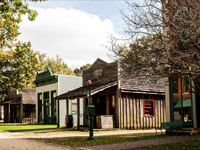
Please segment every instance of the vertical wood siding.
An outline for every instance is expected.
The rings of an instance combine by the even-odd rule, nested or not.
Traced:
[[[143,103],[144,95],[140,94],[124,94],[123,92],[121,99],[121,104],[120,102],[121,107],[120,111],[121,115],[120,120],[121,124],[120,128],[123,129],[147,129],[160,128],[160,126],[161,122],[165,122],[166,120],[166,112],[164,96],[154,95],[149,96],[149,99],[153,99],[154,100],[154,104],[155,116],[144,116]]]

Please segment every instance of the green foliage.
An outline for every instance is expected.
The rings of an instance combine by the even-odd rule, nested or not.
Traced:
[[[4,95],[12,88],[23,89],[21,88],[27,87],[27,85],[31,82],[32,77],[35,76],[35,71],[40,65],[36,56],[36,53],[31,49],[31,45],[30,42],[26,43],[20,42],[18,42],[14,50],[5,51],[1,50],[0,53],[0,79],[0,86],[1,88],[0,95]]]
[[[163,35],[156,35],[154,36],[144,36],[138,39],[128,47],[124,46],[125,47],[120,47],[118,51],[117,52],[117,56],[118,54],[120,60],[122,69],[127,73],[131,75],[131,74],[138,75],[138,74],[142,75],[161,75],[163,70],[164,65],[163,62],[163,57],[164,53],[163,53],[161,44],[162,36]]]
[[[31,50],[31,46],[30,42],[26,43],[21,42],[16,40],[19,34],[20,34],[18,30],[19,30],[19,23],[23,20],[21,19],[22,15],[28,15],[28,19],[31,21],[35,20],[36,16],[38,15],[36,11],[29,8],[28,3],[27,5],[26,1],[20,0],[2,0],[0,3],[0,59],[0,86],[1,88],[0,95],[2,99],[8,91],[12,88],[16,88],[20,89],[26,87],[31,81],[31,77],[34,76],[36,68],[38,68],[38,61],[35,53]],[[34,2],[41,1],[46,1],[44,0],[33,0]]]
[[[27,131],[40,130],[55,129],[57,128],[57,125],[17,125],[15,126],[0,126],[0,132],[16,132]]]
[[[80,67],[81,68],[76,68],[74,69],[74,73],[78,76],[82,76],[82,70],[87,69],[91,66],[91,64],[87,64]]]
[[[1,49],[6,48],[10,48],[14,46],[13,44],[14,44],[17,39],[18,35],[20,34],[18,30],[19,30],[19,23],[22,22],[21,16],[26,14],[28,15],[28,19],[31,21],[35,20],[35,19],[38,14],[35,10],[31,10],[26,2],[22,0],[2,0],[0,3],[0,13],[1,11],[0,18],[0,47]],[[34,0],[35,2],[40,1],[38,0]],[[45,1],[46,0],[39,0],[41,1]]]
[[[59,55],[56,55],[55,59],[54,57],[50,58],[51,57],[46,57],[46,55],[44,52],[43,54],[39,52],[37,52],[37,56],[41,65],[40,71],[46,71],[48,67],[51,70],[52,74],[56,74],[71,75],[76,75],[72,70],[72,69],[68,67],[68,66]]]

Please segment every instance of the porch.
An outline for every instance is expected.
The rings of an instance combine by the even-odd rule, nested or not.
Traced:
[[[117,98],[116,96],[117,82],[112,82],[107,84],[101,85],[95,84],[97,85],[91,85],[91,89],[92,103],[95,107],[94,123],[94,127],[97,128],[113,128],[118,127],[117,125],[118,123],[116,118],[117,114]],[[89,90],[88,92],[89,87],[88,86],[84,86],[63,94],[56,97],[55,98],[58,102],[58,106],[59,106],[59,101],[64,100],[66,100],[66,123],[67,127],[72,127],[70,126],[69,109],[68,100],[77,100],[77,128],[80,129],[80,98],[83,98],[83,117],[84,117],[83,121],[83,125],[87,127],[89,126],[89,118],[86,114],[86,107],[89,103]],[[103,121],[106,116],[108,120],[102,125]],[[57,124],[59,128],[59,120]],[[58,107],[58,111],[56,111],[59,112],[59,107]],[[58,117],[59,117],[59,113],[58,113]],[[98,122],[100,121],[101,123]]]

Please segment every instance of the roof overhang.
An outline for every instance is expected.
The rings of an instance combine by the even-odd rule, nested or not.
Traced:
[[[87,98],[89,97],[89,86],[83,86],[85,87],[81,87],[65,93],[57,96],[54,98],[57,100],[72,100],[80,98]],[[104,91],[104,90],[117,85],[119,83],[116,81],[114,82],[109,83],[102,85],[93,85],[90,87],[91,89],[91,95],[94,95],[102,91]]]
[[[165,95],[165,93],[164,92],[160,92],[148,91],[139,91],[129,90],[121,89],[121,92],[124,93],[131,93],[142,94],[146,94],[159,95]]]

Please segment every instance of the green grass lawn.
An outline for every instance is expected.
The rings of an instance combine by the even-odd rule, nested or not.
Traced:
[[[25,131],[40,130],[52,129],[56,129],[57,127],[57,125],[16,125],[10,126],[11,125],[7,126],[0,126],[0,132],[16,132]]]
[[[144,147],[133,149],[131,150],[200,150],[200,140],[196,141],[183,142],[170,144],[161,145],[153,146]]]
[[[52,143],[60,145],[75,146],[87,146],[100,145],[105,144],[118,143],[132,141],[144,140],[145,139],[159,138],[170,137],[167,135],[161,135],[145,136],[137,137],[129,135],[117,135],[113,136],[99,136],[95,137],[95,140],[90,141],[89,142],[88,137],[68,137],[45,139],[38,139],[36,140],[41,140],[48,143]]]

